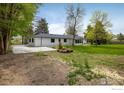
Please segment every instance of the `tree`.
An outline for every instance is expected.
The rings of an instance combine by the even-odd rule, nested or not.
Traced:
[[[90,25],[88,25],[86,31],[85,33],[84,31],[84,38],[87,39],[87,42],[90,42],[92,45],[94,41],[94,35],[93,31],[94,33],[94,28]]]
[[[100,45],[102,43],[106,42],[106,33],[105,29],[103,25],[100,21],[97,21],[94,28],[94,40],[96,45],[99,44]]]
[[[112,26],[112,25],[108,19],[108,17],[106,13],[104,12],[99,11],[95,11],[93,14],[93,15],[91,19],[91,24],[87,27],[87,31],[85,32],[85,36],[87,40],[90,40],[88,41],[92,43],[91,44],[95,43],[97,45],[98,44],[102,44],[106,43],[112,39],[112,33],[111,33],[109,28]]]
[[[33,30],[33,24],[31,24],[25,31],[24,30],[22,35],[21,33],[22,39],[22,44],[27,44],[29,42],[27,42],[34,33]]]
[[[9,4],[10,3],[6,4],[8,3],[4,4],[0,4],[0,35],[1,33],[0,38],[0,54],[6,54],[8,50],[10,42],[11,37],[14,35],[20,34],[20,35],[27,30],[30,25],[31,23],[32,25],[32,21],[34,17],[34,13],[35,14],[38,7],[38,5],[36,4],[17,4],[13,3]]]
[[[73,39],[72,44],[74,47],[74,43],[75,37],[77,33],[82,25],[82,20],[84,13],[84,9],[81,9],[79,5],[78,6],[77,8],[74,8],[73,5],[71,5],[67,7],[66,11],[67,15],[66,22],[66,34],[70,34],[73,35]]]
[[[121,32],[120,34],[117,34],[117,39],[121,42],[123,39],[124,41],[124,36]]]
[[[90,21],[92,22],[90,23],[94,26],[95,26],[97,22],[101,22],[101,23],[106,30],[110,28],[111,26],[112,28],[112,25],[109,19],[108,18],[108,14],[106,12],[98,11],[94,11]]]
[[[45,18],[41,18],[38,22],[38,25],[36,29],[35,34],[43,33],[48,34],[49,32],[48,28],[48,24]]]
[[[68,35],[74,35],[74,27],[73,26],[69,26],[68,29],[67,27],[65,33]],[[77,33],[77,31],[75,31],[75,36]]]

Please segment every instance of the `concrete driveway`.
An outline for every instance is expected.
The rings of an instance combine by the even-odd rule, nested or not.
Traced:
[[[12,50],[14,54],[27,53],[37,52],[44,51],[53,51],[57,50],[49,47],[28,47],[25,45],[13,45],[12,48]]]

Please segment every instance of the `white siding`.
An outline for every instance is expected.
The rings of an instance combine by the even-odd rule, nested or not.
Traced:
[[[37,46],[41,46],[41,38],[34,38],[34,45]]]
[[[34,38],[34,45],[37,46],[43,46],[44,47],[49,46],[53,47],[51,46],[58,46],[59,44],[59,39],[57,38],[52,38],[53,39],[55,39],[55,42],[51,42],[51,39],[51,38],[39,38]],[[68,41],[64,42],[64,39],[61,39],[62,46],[63,45],[72,45],[72,39],[65,39]],[[80,43],[75,43],[75,45],[82,44]]]
[[[57,38],[56,37],[55,42],[51,42],[51,38],[42,38],[42,46],[55,46],[59,45],[59,39]],[[70,39],[67,39],[67,42],[64,42],[64,39],[61,39],[62,46],[63,45],[69,45],[70,43]]]

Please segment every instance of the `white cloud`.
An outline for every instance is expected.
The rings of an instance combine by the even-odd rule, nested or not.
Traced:
[[[52,34],[59,34],[63,35],[65,32],[65,24],[59,23],[57,24],[49,24],[49,33]],[[83,34],[84,29],[83,31],[79,31],[77,34],[80,36],[84,35]]]
[[[65,24],[57,23],[59,24],[49,24],[49,33],[52,34],[64,34],[65,32]]]

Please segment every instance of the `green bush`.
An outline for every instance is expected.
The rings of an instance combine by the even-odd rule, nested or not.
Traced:
[[[77,76],[81,75],[79,76],[82,76],[89,81],[96,78],[101,78],[104,76],[96,74],[93,72],[92,71],[87,59],[85,59],[84,62],[84,64],[80,63],[81,62],[77,62],[73,60],[72,59],[72,63],[73,67],[77,68],[73,71],[71,72],[69,72],[68,77],[69,79],[68,83],[72,85],[75,84],[76,84],[77,80],[78,80],[77,77]]]
[[[68,82],[69,85],[75,85],[78,80],[76,77],[73,77],[69,79]]]

